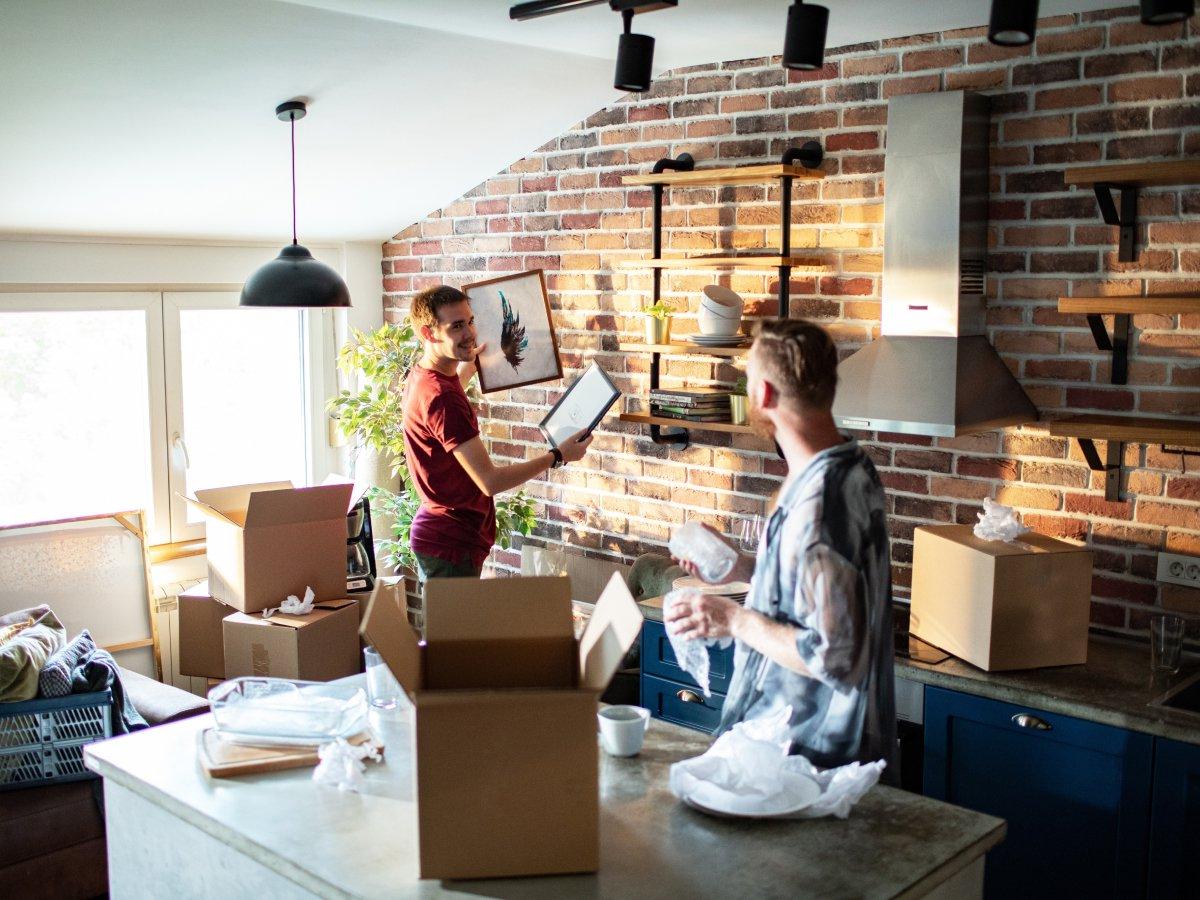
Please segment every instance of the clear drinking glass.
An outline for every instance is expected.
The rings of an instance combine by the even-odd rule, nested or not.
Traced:
[[[367,685],[367,694],[370,705],[378,709],[391,710],[398,705],[401,688],[380,654],[372,647],[365,647],[364,651]]]
[[[742,519],[738,528],[738,543],[741,550],[750,554],[757,553],[763,532],[765,519],[760,515],[751,515]]]
[[[1180,669],[1182,649],[1186,621],[1179,616],[1165,614],[1152,616],[1150,622],[1151,652],[1151,663],[1153,672],[1177,673]]]
[[[716,535],[698,522],[689,522],[673,533],[669,542],[669,550],[676,558],[689,561],[696,565],[702,579],[711,583],[718,583],[727,577],[737,561],[737,552]]]

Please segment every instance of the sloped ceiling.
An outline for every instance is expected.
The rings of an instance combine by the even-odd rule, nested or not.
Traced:
[[[289,128],[272,116],[275,105],[290,98],[309,98],[310,115],[296,125],[300,240],[380,240],[447,202],[619,96],[610,82],[620,19],[603,6],[522,23],[510,22],[505,0],[198,0],[187,4],[149,0],[2,0],[0,9],[0,232],[194,239],[284,239],[290,230]],[[657,36],[656,69],[773,54],[781,47],[787,0],[680,0],[679,8],[639,17],[635,29]],[[832,8],[829,46],[984,23],[988,0],[824,0]],[[1113,0],[1042,0],[1043,15],[1111,6]]]

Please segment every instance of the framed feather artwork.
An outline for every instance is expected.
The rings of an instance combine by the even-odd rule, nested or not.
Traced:
[[[470,301],[475,321],[478,343],[485,348],[477,359],[480,388],[483,394],[562,378],[562,368],[542,269],[535,269],[467,285],[462,288]]]

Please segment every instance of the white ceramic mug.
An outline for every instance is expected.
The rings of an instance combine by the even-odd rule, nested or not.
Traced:
[[[598,716],[601,747],[612,756],[627,757],[633,756],[641,751],[650,719],[650,711],[644,708],[628,705],[616,705],[600,709]]]

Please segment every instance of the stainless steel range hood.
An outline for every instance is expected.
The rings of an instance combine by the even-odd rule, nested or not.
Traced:
[[[894,97],[889,100],[885,176],[884,244],[881,337],[842,362],[833,413],[840,427],[950,437],[1037,420],[1037,410],[985,337],[984,275],[986,266],[989,120],[987,98],[973,94],[952,92]]]

